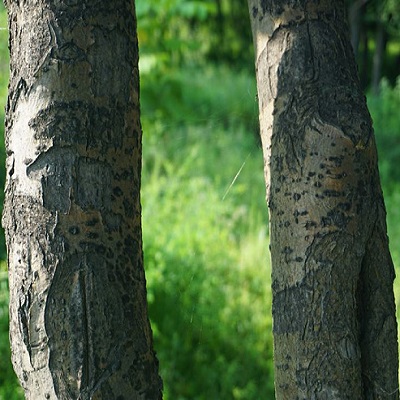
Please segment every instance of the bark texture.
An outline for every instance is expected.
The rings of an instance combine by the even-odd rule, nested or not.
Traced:
[[[388,247],[384,205],[378,174],[376,149],[371,121],[360,86],[345,19],[344,1],[320,0],[248,0],[256,53],[256,67],[262,143],[264,154],[268,204],[270,214],[276,399],[398,399],[398,364],[397,329],[393,291],[394,270]]]
[[[13,364],[28,399],[98,399],[106,400],[161,399],[161,381],[158,375],[158,364],[152,348],[152,335],[147,314],[145,279],[142,252],[140,190],[141,152],[141,129],[139,117],[139,92],[138,51],[134,2],[127,0],[6,0],[9,20],[11,67],[6,123],[7,171],[6,197],[3,224],[6,230],[10,286],[10,330]]]

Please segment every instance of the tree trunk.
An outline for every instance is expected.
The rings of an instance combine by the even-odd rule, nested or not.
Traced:
[[[276,1],[248,0],[256,53],[256,67],[261,131],[270,219],[270,236],[271,244],[276,398],[281,399],[398,399],[398,379],[397,330],[393,289],[394,270],[388,247],[383,199],[378,175],[376,150],[371,121],[357,75],[357,71],[345,21],[344,1],[318,0]]]
[[[44,0],[7,1],[10,38],[11,74],[6,115],[7,181],[3,224],[5,228],[8,253],[10,289],[10,333],[14,367],[28,399],[127,399],[161,399],[161,385],[156,357],[152,349],[152,335],[147,314],[145,279],[142,254],[140,188],[141,156],[141,129],[139,117],[139,94],[138,51],[134,4],[129,0],[58,1]]]
[[[361,86],[364,92],[367,88],[368,88],[370,83],[369,78],[369,58],[370,60],[369,48],[368,41],[369,43],[368,29],[365,28],[361,33],[362,52],[361,54],[360,71],[359,71]]]
[[[361,24],[364,6],[368,0],[354,0],[348,8],[348,15],[350,30],[350,38],[354,54],[357,59],[360,39]]]
[[[224,47],[225,39],[225,20],[222,5],[222,0],[216,0],[216,7],[217,11],[216,16],[216,28],[218,35],[219,40],[218,41],[218,46],[220,47]]]
[[[384,25],[381,21],[378,21],[376,31],[375,48],[373,60],[372,81],[372,90],[375,95],[379,94],[380,83],[382,76],[382,69],[386,46],[386,33]]]

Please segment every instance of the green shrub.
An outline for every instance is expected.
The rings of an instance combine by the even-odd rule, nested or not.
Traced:
[[[248,8],[241,3],[228,0],[159,0],[136,0],[136,10],[138,25],[138,34],[142,61],[146,58],[146,62],[141,66],[163,67],[170,66],[177,68],[190,63],[197,64],[212,60],[231,65],[240,65],[246,68],[252,68],[254,56]]]
[[[368,96],[368,103],[372,118],[373,118],[378,150],[379,168],[387,211],[387,218],[388,232],[392,256],[396,267],[400,267],[400,254],[399,250],[400,236],[400,214],[399,210],[400,198],[400,170],[398,166],[400,158],[400,77],[398,77],[395,87],[391,87],[386,79],[383,79],[381,83],[381,90],[379,96]],[[396,282],[396,291],[399,291],[400,283]]]
[[[400,116],[399,112],[400,108],[400,76],[395,87],[391,87],[386,79],[382,79],[381,90],[379,96],[368,96],[368,102],[369,108],[374,122],[374,126],[378,149],[379,159],[379,168],[383,186],[386,194],[388,194],[399,188],[400,184],[400,170],[398,166],[400,158]]]
[[[172,64],[176,67],[185,61],[203,59],[211,44],[211,36],[203,22],[209,17],[215,15],[216,11],[216,7],[215,2],[211,1],[185,0],[136,0],[136,12],[138,23],[138,36],[140,44],[141,53],[143,57],[150,55],[152,59],[156,59],[158,67],[163,66],[168,64]]]
[[[258,135],[258,107],[256,99],[256,87],[255,78],[244,71],[235,71],[226,67],[205,66],[180,70],[157,71],[141,74],[141,92],[142,118],[162,120],[166,124],[173,127],[183,125],[190,126],[217,125],[236,130],[239,126]]]

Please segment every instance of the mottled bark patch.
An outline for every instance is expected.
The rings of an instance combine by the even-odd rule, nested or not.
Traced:
[[[276,394],[278,398],[327,399],[398,398],[397,353],[397,332],[393,292],[393,271],[386,234],[385,215],[377,168],[377,157],[371,121],[357,76],[356,65],[347,35],[344,2],[295,0],[248,0],[256,52],[256,63],[261,135],[264,155],[268,205],[270,213],[270,236],[271,244]],[[388,346],[381,341],[386,334]],[[259,13],[251,13],[257,7]]]
[[[53,278],[48,297],[45,317],[50,353],[50,366],[55,383],[60,393],[69,393],[74,398],[78,398],[83,390],[93,394],[98,384],[117,369],[121,358],[121,353],[127,339],[123,334],[119,333],[118,327],[123,319],[123,305],[120,298],[114,296],[113,292],[121,290],[117,281],[111,282],[108,276],[108,271],[114,269],[101,255],[85,252],[66,259],[59,265]],[[70,360],[61,364],[59,360]],[[110,285],[114,286],[115,290],[110,290]],[[114,335],[120,336],[115,340]]]

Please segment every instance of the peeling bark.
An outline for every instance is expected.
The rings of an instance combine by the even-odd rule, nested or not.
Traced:
[[[384,205],[377,166],[377,156],[372,124],[360,86],[345,19],[344,2],[327,0],[248,0],[256,54],[256,70],[259,102],[261,137],[264,155],[268,205],[270,214],[276,398],[284,399],[398,399],[398,369],[397,330],[393,289],[394,270],[388,247]]]
[[[10,333],[14,368],[28,399],[127,399],[161,399],[161,381],[158,375],[158,363],[152,348],[152,335],[147,314],[146,293],[142,250],[140,188],[141,160],[141,132],[139,106],[138,50],[134,4],[129,0],[104,1],[46,0],[7,0],[6,4],[9,20],[11,71],[6,119],[7,180],[3,224],[6,230],[10,288]]]

